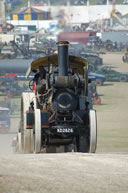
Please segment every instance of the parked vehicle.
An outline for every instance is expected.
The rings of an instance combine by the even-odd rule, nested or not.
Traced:
[[[89,78],[94,78],[97,86],[99,86],[103,85],[105,80],[106,80],[106,76],[102,74],[94,73],[89,72],[88,75]]]
[[[95,71],[99,68],[97,67],[103,65],[103,60],[99,55],[98,53],[89,52],[85,52],[85,50],[83,53],[83,51],[79,53],[80,57],[82,57],[86,59],[87,59],[89,67],[88,65],[88,71],[91,72],[97,72]]]
[[[100,5],[105,5],[107,2],[107,0],[100,0],[102,1],[98,1],[97,4]]]
[[[9,131],[10,129],[10,109],[9,108],[1,107],[0,108],[0,132],[4,133],[3,132],[5,133]]]
[[[91,94],[92,100],[93,105],[100,105],[101,103],[101,99],[97,91],[97,86],[95,82],[96,81],[92,81],[89,85],[89,90]]]
[[[12,58],[14,58],[15,52],[12,46],[3,46],[3,48],[1,50],[1,55],[4,56],[5,56],[11,59]]]
[[[123,3],[124,4],[128,4],[128,0],[124,0]]]
[[[0,80],[0,95],[3,96],[8,96],[8,98],[12,98],[14,96],[19,96],[21,95],[23,91],[27,90],[28,87],[24,84],[25,85],[21,86],[19,85],[17,80],[11,78],[1,77]]]
[[[79,42],[83,44],[87,45],[87,44],[89,40],[89,38],[92,38],[92,36],[96,36],[96,32],[92,31],[87,31],[89,32],[63,32],[58,35],[58,41],[64,41],[75,42]]]
[[[105,75],[105,77],[106,81],[121,82],[128,82],[128,72],[119,72],[112,69],[112,67],[108,66],[106,66],[97,71],[97,73]]]
[[[125,53],[122,58],[123,62],[128,63],[128,53]]]

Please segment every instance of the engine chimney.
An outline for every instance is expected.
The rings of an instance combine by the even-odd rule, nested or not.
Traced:
[[[69,42],[65,41],[59,41],[61,42],[57,42],[58,50],[58,62],[59,72],[59,76],[68,76],[68,48]]]

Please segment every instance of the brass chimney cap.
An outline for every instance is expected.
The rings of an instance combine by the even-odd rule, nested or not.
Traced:
[[[69,42],[67,41],[60,41],[55,44],[58,46],[68,46],[69,44]]]

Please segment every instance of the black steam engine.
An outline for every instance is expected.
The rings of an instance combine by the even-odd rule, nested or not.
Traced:
[[[26,153],[30,153],[51,152],[56,152],[61,146],[65,152],[73,151],[78,152],[88,152],[95,153],[96,149],[97,137],[97,133],[96,112],[92,108],[91,99],[88,92],[88,66],[87,61],[82,58],[77,57],[68,55],[68,42],[57,42],[58,50],[58,55],[49,56],[33,61],[30,67],[27,72],[28,77],[30,72],[36,72],[41,66],[45,68],[46,73],[44,78],[39,77],[39,81],[35,83],[34,78],[30,83],[30,89],[34,89],[34,92],[23,93],[21,101],[21,119],[19,131],[17,137],[17,151],[21,151]]]

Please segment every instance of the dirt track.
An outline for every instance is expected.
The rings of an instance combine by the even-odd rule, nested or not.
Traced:
[[[97,154],[93,155],[73,153],[68,153],[64,154],[58,154],[28,155],[4,156],[0,159],[0,163],[1,167],[0,172],[0,193],[63,193],[100,193],[127,193],[128,189],[128,185],[127,181],[128,177],[128,165],[127,167],[128,159],[128,155],[124,154]]]
[[[11,141],[14,135],[12,134],[4,135],[0,135],[0,193],[63,193],[67,192],[74,193],[115,193],[128,193],[128,185],[127,181],[128,177],[128,83],[106,83],[106,85],[98,88],[98,92],[102,95],[102,105],[95,107],[97,109],[98,129],[98,143],[97,154],[68,153],[32,155],[24,155],[12,154]],[[128,65],[121,62],[122,55],[113,54],[104,55],[104,63],[115,66],[118,71],[128,71]],[[12,132],[17,128],[17,119],[13,119],[12,124]]]

